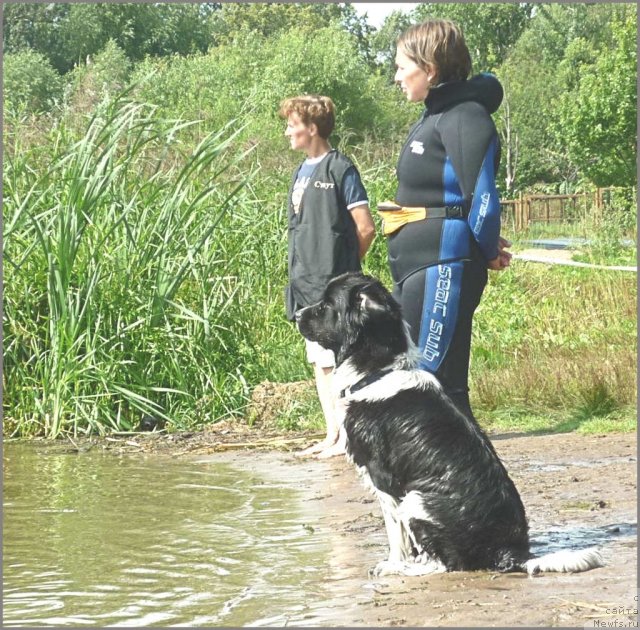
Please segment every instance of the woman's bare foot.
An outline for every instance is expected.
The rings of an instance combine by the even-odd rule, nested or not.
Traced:
[[[306,457],[317,454],[329,449],[335,445],[337,440],[337,436],[333,439],[327,436],[325,439],[301,451],[294,453],[295,457]]]

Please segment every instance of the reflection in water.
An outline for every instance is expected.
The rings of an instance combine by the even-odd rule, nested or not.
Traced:
[[[279,482],[224,464],[212,462],[176,461],[163,458],[116,457],[93,451],[79,454],[40,454],[32,445],[6,444],[4,450],[4,626],[202,626],[281,625],[305,619],[308,624],[328,597],[322,586],[327,580],[330,537],[304,526],[312,513],[295,490],[295,481]]]

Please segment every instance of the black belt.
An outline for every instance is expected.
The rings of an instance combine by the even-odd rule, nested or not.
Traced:
[[[449,219],[453,218],[466,219],[468,215],[465,211],[464,207],[460,205],[439,207],[436,208],[428,207],[426,218],[445,218]]]

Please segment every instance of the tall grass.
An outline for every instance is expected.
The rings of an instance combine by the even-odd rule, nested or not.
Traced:
[[[231,415],[242,415],[253,388],[262,381],[291,382],[311,377],[300,336],[284,316],[283,288],[286,282],[286,196],[292,169],[302,158],[278,145],[247,137],[242,119],[208,132],[206,120],[189,123],[168,120],[153,107],[129,101],[126,95],[102,106],[83,124],[63,119],[23,141],[26,121],[12,120],[5,128],[4,211],[4,433],[24,436],[111,432],[135,429],[143,414],[167,419],[173,428],[191,428]],[[610,272],[550,267],[515,261],[509,271],[492,275],[475,321],[471,375],[472,395],[476,409],[492,413],[501,410],[569,411],[576,419],[630,410],[635,400],[635,277]],[[341,146],[357,163],[373,205],[394,196],[394,142],[361,141],[351,146]],[[378,236],[365,260],[364,269],[390,286],[384,238]],[[600,228],[592,223],[584,228],[593,238]]]
[[[180,152],[180,135],[189,125],[160,119],[153,108],[121,98],[104,107],[89,120],[84,134],[77,140],[62,122],[54,132],[46,149],[51,152],[49,163],[34,171],[17,147],[5,164],[4,249],[5,291],[4,314],[4,380],[5,428],[22,435],[43,434],[52,438],[64,431],[79,432],[132,429],[142,413],[170,419],[182,400],[194,397],[194,383],[213,394],[211,407],[218,415],[241,402],[247,388],[228,363],[226,312],[234,309],[234,286],[226,272],[230,260],[222,256],[213,233],[223,229],[223,218],[239,199],[249,177],[235,168],[244,155],[231,156],[229,149],[240,127],[234,122],[204,138],[177,163],[166,164],[169,152]],[[233,381],[230,398],[214,395]],[[194,287],[198,287],[198,304],[193,304]]]
[[[552,410],[585,420],[618,411],[633,417],[636,398],[636,274],[600,270],[571,268],[515,261],[508,271],[492,275],[474,322],[471,371],[472,395],[477,407],[489,411],[510,409],[513,414],[533,415]]]

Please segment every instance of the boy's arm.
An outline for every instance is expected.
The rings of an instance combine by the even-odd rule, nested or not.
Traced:
[[[350,212],[355,224],[359,247],[359,258],[362,260],[375,237],[375,225],[372,218],[368,204],[368,198],[359,174],[355,166],[351,166],[346,172],[342,182],[341,191],[343,201]]]
[[[363,259],[375,237],[375,226],[367,203],[353,207],[350,211],[356,227],[356,231],[359,245],[359,258]]]

